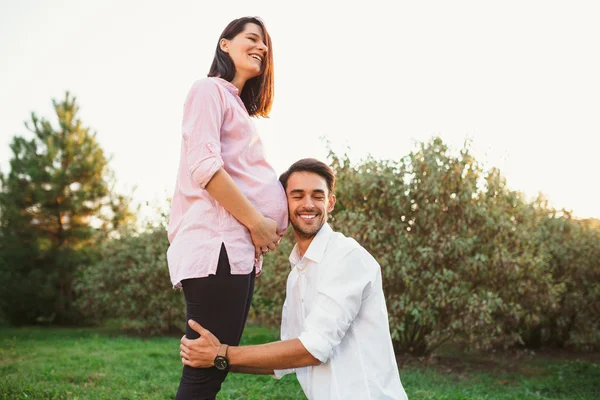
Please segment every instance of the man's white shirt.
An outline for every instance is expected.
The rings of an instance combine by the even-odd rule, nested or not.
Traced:
[[[332,230],[328,224],[324,224],[301,259],[296,245],[289,258],[292,269],[287,279],[286,296],[282,313],[281,340],[298,338],[309,352],[324,364],[275,372],[276,378],[295,371],[298,380],[309,400],[359,399],[363,400],[408,399],[401,384],[390,335],[387,309],[383,292],[380,266],[374,258],[354,240]]]

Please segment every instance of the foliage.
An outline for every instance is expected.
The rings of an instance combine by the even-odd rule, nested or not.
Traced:
[[[272,327],[279,326],[281,318],[281,313],[285,297],[285,290],[287,278],[290,270],[289,256],[294,246],[295,242],[292,228],[289,227],[280,244],[276,251],[271,252],[264,256],[262,271],[261,275],[256,279],[255,290],[250,313],[249,319],[261,324]]]
[[[334,224],[341,231],[355,238],[377,258],[382,268],[392,335],[397,351],[419,354],[427,353],[448,340],[461,337],[475,346],[488,346],[491,340],[514,342],[511,331],[504,333],[493,315],[508,309],[490,277],[505,272],[488,267],[491,254],[478,246],[475,229],[484,229],[481,218],[486,216],[480,206],[478,188],[483,179],[481,169],[465,147],[459,156],[452,156],[441,140],[436,139],[429,144],[421,144],[420,148],[398,162],[383,162],[370,159],[353,168],[347,158],[342,159],[332,156],[338,179],[338,197],[341,207],[335,215]],[[490,217],[489,225],[493,231],[497,226]],[[495,232],[491,232],[490,238],[484,239],[484,243],[494,239]]]
[[[520,193],[510,190],[498,170],[492,169],[485,174],[465,146],[455,157],[438,137],[397,162],[368,160],[353,168],[348,159],[330,155],[337,173],[339,209],[334,218],[335,227],[355,238],[377,257],[383,269],[392,332],[397,351],[419,354],[428,353],[447,340],[464,341],[470,348],[486,348],[496,345],[509,346],[524,342],[525,334],[564,312],[565,298],[573,300],[569,307],[589,309],[587,329],[581,329],[598,340],[598,284],[599,258],[592,253],[600,250],[600,241],[596,235],[583,244],[580,237],[570,237],[586,248],[587,263],[571,264],[571,268],[580,268],[579,273],[569,274],[572,285],[568,283],[551,262],[552,252],[569,251],[578,252],[576,244],[560,240],[551,245],[539,236],[540,223],[550,223],[546,214],[554,212],[540,203],[527,204]]]
[[[597,347],[600,343],[600,227],[597,220],[575,220],[569,212],[548,209],[546,199],[540,198],[536,200],[538,210],[543,214],[538,217],[536,245],[547,254],[547,262],[552,275],[553,282],[563,288],[557,300],[557,307],[545,310],[540,321],[531,329],[523,333],[527,345],[531,347],[550,346],[559,348],[573,345],[578,347],[587,348]]]
[[[78,307],[88,319],[99,323],[108,319],[119,319],[124,322],[122,328],[147,335],[171,332],[181,332],[185,323],[185,302],[181,291],[172,289],[169,276],[166,258],[166,251],[168,247],[168,240],[164,222],[155,226],[148,226],[144,232],[126,231],[121,233],[121,237],[104,242],[99,248],[97,261],[83,268],[77,281]]]
[[[111,191],[106,158],[96,138],[77,116],[79,109],[74,98],[67,93],[63,101],[52,100],[59,125],[53,128],[51,122],[32,113],[30,123],[24,124],[34,134],[31,139],[15,135],[10,146],[13,154],[10,164],[10,172],[5,176],[0,174],[2,189],[0,193],[0,236],[2,240],[0,247],[0,278],[11,285],[5,285],[0,293],[0,307],[12,323],[29,323],[42,320],[54,320],[61,323],[73,323],[78,318],[72,304],[74,300],[73,281],[76,268],[89,260],[89,248],[111,230],[131,220],[127,198],[115,194]]]

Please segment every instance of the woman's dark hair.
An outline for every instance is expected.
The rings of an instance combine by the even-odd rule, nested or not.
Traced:
[[[287,189],[287,184],[290,176],[295,172],[310,172],[318,175],[325,179],[330,194],[334,192],[335,186],[335,176],[333,170],[326,164],[313,158],[306,158],[298,161],[291,165],[286,172],[285,172],[278,178],[286,191]]]
[[[274,94],[274,79],[273,56],[271,40],[263,22],[257,17],[243,17],[230,22],[219,37],[214,58],[208,76],[211,77],[219,77],[230,82],[233,80],[236,71],[233,61],[229,55],[221,49],[220,45],[221,39],[231,40],[238,34],[243,31],[247,23],[253,23],[261,27],[264,38],[264,42],[268,50],[262,66],[262,71],[260,75],[248,80],[244,86],[240,96],[250,116],[258,116],[267,117],[270,112],[272,106]]]

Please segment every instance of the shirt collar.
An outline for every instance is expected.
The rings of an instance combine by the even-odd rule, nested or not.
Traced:
[[[316,263],[321,262],[323,256],[331,235],[333,231],[329,224],[325,223],[311,242],[303,258],[306,258]],[[298,248],[296,243],[291,253],[289,259],[292,268],[301,261],[301,259]]]
[[[239,91],[237,87],[230,82],[222,78],[218,77],[214,77],[215,80],[223,87],[233,94],[237,96]]]

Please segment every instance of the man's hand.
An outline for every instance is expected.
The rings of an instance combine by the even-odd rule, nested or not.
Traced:
[[[200,334],[199,339],[189,340],[185,335],[181,338],[180,351],[180,356],[182,360],[182,364],[185,365],[196,368],[208,368],[214,365],[214,360],[218,353],[221,344],[219,340],[209,331],[196,322],[190,319],[188,323],[191,328]]]

